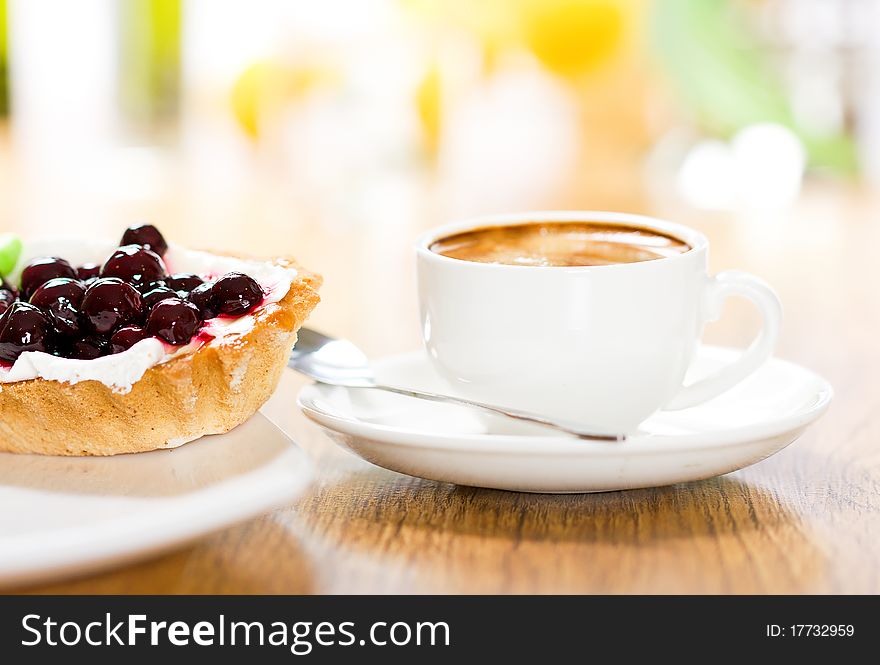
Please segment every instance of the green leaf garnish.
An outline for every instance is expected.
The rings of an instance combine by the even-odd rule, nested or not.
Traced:
[[[22,242],[19,236],[12,233],[0,233],[0,276],[6,276],[10,274],[17,264],[22,251]]]

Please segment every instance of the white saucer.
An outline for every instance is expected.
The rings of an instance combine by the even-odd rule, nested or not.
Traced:
[[[176,449],[100,458],[51,457],[0,453],[0,574],[0,585],[29,583],[121,563],[171,548],[291,501],[305,488],[312,472],[306,456],[273,424],[260,413],[228,434],[207,437]]]
[[[695,408],[655,414],[624,443],[601,443],[578,440],[543,428],[498,418],[490,420],[470,409],[414,399],[368,389],[349,389],[315,384],[304,387],[298,402],[307,416],[321,425],[333,440],[371,463],[405,474],[465,485],[520,491],[553,493],[607,491],[664,485],[713,477],[756,463],[791,443],[828,408],[833,389],[823,378],[793,363],[775,359],[726,394]],[[421,352],[386,358],[373,365],[380,380],[393,385],[415,387],[442,392],[446,387],[433,371],[426,356]],[[740,354],[742,350],[702,347],[688,380],[704,375]]]

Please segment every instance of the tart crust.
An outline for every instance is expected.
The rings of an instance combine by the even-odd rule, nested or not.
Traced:
[[[275,259],[275,265],[294,268],[298,271],[285,298],[256,310],[254,327],[245,334],[206,344],[194,352],[148,369],[126,394],[116,393],[99,381],[88,381],[72,384],[42,379],[0,384],[0,451],[73,456],[131,453],[174,447],[206,435],[227,432],[248,419],[266,402],[276,388],[296,340],[296,333],[319,301],[320,277],[303,269],[290,259]]]

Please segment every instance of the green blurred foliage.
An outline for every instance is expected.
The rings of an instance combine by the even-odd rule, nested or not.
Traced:
[[[182,0],[119,0],[120,42],[120,100],[123,111],[129,121],[148,128],[175,119],[178,110],[180,93],[181,41],[182,21]]]
[[[741,7],[731,0],[656,0],[651,23],[653,46],[676,86],[681,99],[706,131],[726,137],[751,124],[762,122],[778,123],[794,131],[804,144],[811,165],[843,174],[853,174],[857,169],[856,148],[851,137],[841,133],[818,135],[801,126],[796,119],[779,77],[766,51],[751,29]]]
[[[10,274],[16,266],[22,251],[22,242],[19,236],[11,233],[0,233],[0,278]]]

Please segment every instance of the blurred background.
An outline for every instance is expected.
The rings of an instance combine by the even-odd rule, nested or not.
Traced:
[[[383,353],[418,343],[409,245],[420,231],[455,217],[532,208],[615,209],[655,214],[698,226],[712,236],[715,270],[734,264],[783,283],[793,271],[830,267],[842,251],[869,251],[846,228],[871,224],[880,180],[880,41],[880,3],[870,0],[164,0],[0,0],[0,227],[35,235],[58,231],[118,235],[129,222],[152,221],[180,244],[261,254],[290,253],[326,276],[325,303],[315,314],[318,323]]]

